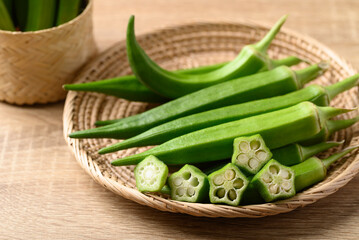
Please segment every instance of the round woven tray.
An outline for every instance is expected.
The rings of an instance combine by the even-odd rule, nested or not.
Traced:
[[[96,120],[122,118],[142,112],[154,106],[146,103],[130,102],[125,100],[94,93],[85,93],[69,92],[66,100],[63,119],[64,123],[64,137],[74,153],[77,160],[89,175],[104,187],[123,197],[148,206],[164,211],[185,213],[196,216],[217,217],[262,217],[291,211],[297,208],[310,204],[335,192],[353,178],[359,170],[359,157],[354,153],[349,157],[343,159],[330,169],[326,180],[289,199],[273,203],[235,207],[223,205],[189,203],[174,201],[165,196],[153,194],[143,194],[136,190],[133,174],[133,166],[123,167],[113,167],[110,163],[113,159],[130,155],[146,150],[148,148],[135,148],[100,156],[97,152],[100,148],[116,142],[110,139],[71,139],[67,137],[69,133],[79,130],[93,128]],[[261,24],[243,22],[234,24],[226,23],[199,23],[169,28],[144,35],[138,37],[140,43],[149,55],[164,68],[172,69],[186,68],[232,60],[244,45],[257,41],[268,31],[269,27]],[[321,77],[313,82],[327,85],[338,81],[355,73],[354,68],[326,47],[311,38],[300,35],[284,29],[278,35],[269,49],[269,55],[276,58],[294,55],[307,59],[312,62],[328,59],[331,63],[331,68]],[[88,64],[77,78],[76,82],[85,82],[124,75],[132,73],[126,58],[125,42],[121,41],[100,55],[95,60]],[[352,108],[358,105],[358,90],[355,88],[350,91],[340,95],[331,102],[333,106]],[[352,145],[359,143],[359,137],[355,137],[356,129],[353,127],[339,132],[332,138],[337,140],[346,139],[345,146]],[[351,116],[347,115],[340,118],[347,118]]]

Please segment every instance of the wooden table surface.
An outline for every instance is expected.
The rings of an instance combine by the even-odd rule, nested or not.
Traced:
[[[216,239],[237,238],[260,239],[289,239],[293,238],[320,239],[358,239],[359,229],[359,177],[354,178],[350,183],[336,193],[314,204],[290,213],[259,219],[215,219],[191,217],[186,215],[161,212],[132,202],[115,195],[94,182],[78,165],[62,137],[62,120],[63,102],[54,104],[19,107],[0,102],[0,239],[139,239],[152,238],[177,239],[182,238],[191,239],[210,238]],[[117,41],[124,39],[127,20],[130,14],[137,14],[136,33],[143,33],[166,26],[197,21],[235,21],[245,17],[256,21],[272,23],[285,13],[290,14],[286,27],[311,36],[327,45],[359,69],[359,0],[305,0],[299,1],[277,0],[150,0],[95,0],[94,19],[94,33],[100,50],[104,50]]]

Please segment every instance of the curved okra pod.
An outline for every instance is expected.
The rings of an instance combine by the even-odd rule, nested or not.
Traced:
[[[28,0],[28,5],[27,20],[25,28],[25,31],[35,31],[50,28],[54,26],[55,17],[56,11],[56,0]]]
[[[267,56],[266,52],[271,42],[275,37],[286,20],[287,16],[282,17],[261,41],[255,44],[245,46],[234,60],[217,70],[207,73],[195,75],[189,75],[177,74],[163,69],[150,59],[138,43],[135,36],[134,25],[134,16],[130,16],[127,31],[127,55],[132,70],[138,79],[146,86],[164,97],[175,98],[194,92],[200,89],[226,81],[232,79],[256,73],[264,67],[271,70],[272,66],[271,59]]]
[[[262,136],[268,148],[273,149],[278,148],[293,143],[302,141],[318,134],[322,129],[322,124],[335,114],[340,114],[344,110],[330,107],[318,107],[309,102],[304,102],[291,107],[239,120],[199,130],[173,139],[144,152],[113,161],[112,165],[131,165],[136,164],[148,155],[154,155],[160,158],[165,164],[180,164],[206,162],[214,161],[224,159],[231,157],[233,149],[233,139],[237,137],[258,134]]]
[[[258,134],[252,136],[246,137],[239,137],[234,139],[233,145],[234,149],[232,157],[232,163],[239,167],[240,169],[249,174],[255,174],[271,159],[272,155],[271,151],[267,147],[262,137]]]
[[[189,202],[203,202],[207,201],[209,188],[208,177],[199,169],[194,166],[190,165],[184,165],[179,171],[174,173],[169,177],[168,181],[171,191],[171,198],[174,200]]]
[[[142,84],[137,79],[134,75],[128,75],[115,78],[102,80],[91,82],[72,84],[66,84],[63,86],[65,90],[79,91],[94,92],[103,93],[107,95],[115,96],[121,98],[132,101],[149,102],[159,103],[162,102],[167,102],[169,99],[161,96],[155,93]],[[199,74],[212,71],[217,69],[225,65],[226,63],[217,64],[199,67],[188,69],[176,70],[175,72],[186,74]],[[277,67],[282,65],[289,66],[295,65],[303,61],[303,60],[293,56],[291,56],[286,58],[277,60],[273,60],[273,65]]]
[[[159,160],[154,156],[148,156],[135,167],[134,173],[136,181],[136,186],[139,191],[144,192],[158,192],[162,190],[166,183],[168,175],[168,168],[163,162]]]
[[[174,100],[140,114],[123,119],[114,124],[97,128],[72,133],[68,136],[75,138],[95,138],[104,137],[121,139],[131,137],[160,124],[181,117],[208,110],[258,99],[282,95],[286,93],[294,91],[300,88],[307,82],[311,80],[323,72],[329,65],[320,63],[295,71],[285,66],[278,67],[272,70],[224,82],[195,92]]]
[[[0,29],[3,30],[11,31],[15,31],[14,23],[13,22],[11,17],[10,12],[6,5],[8,4],[3,1],[4,0],[0,0]]]
[[[307,87],[285,95],[264,99],[228,106],[190,115],[167,122],[146,131],[136,136],[126,140],[104,148],[100,150],[101,154],[112,152],[128,148],[141,146],[156,145],[161,144],[176,137],[201,129],[244,118],[280,109],[294,105],[304,101],[309,101],[314,103],[319,106],[325,106],[329,105],[330,100],[336,96],[336,95],[357,85],[359,74],[358,74],[325,88],[318,85],[311,85]],[[330,88],[329,92],[326,90]]]
[[[322,142],[318,144],[307,146],[303,146],[299,144],[292,144],[279,148],[271,150],[273,155],[273,159],[277,160],[280,163],[286,166],[290,166],[298,164],[313,156],[330,148],[338,146],[344,142],[344,141],[340,142]]]
[[[230,205],[235,206],[239,205],[242,195],[249,183],[249,181],[245,175],[232,163],[229,163],[222,168],[210,174],[208,177],[210,185],[209,196],[211,203],[224,203]]]

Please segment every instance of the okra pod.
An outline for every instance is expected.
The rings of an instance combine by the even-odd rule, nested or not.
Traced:
[[[56,0],[28,0],[28,7],[27,20],[26,24],[25,31],[35,31],[50,28],[54,26],[55,17],[56,11]]]
[[[11,31],[15,31],[14,23],[13,22],[8,8],[7,8],[5,3],[4,0],[0,0],[0,29],[3,30]]]
[[[104,94],[126,99],[131,101],[150,102],[159,103],[163,102],[167,102],[169,99],[161,96],[155,93],[139,82],[134,75],[127,75],[111,79],[99,80],[100,81],[82,83],[72,84],[66,84],[63,86],[65,90],[79,91],[92,92],[104,93]],[[184,74],[199,74],[212,71],[221,67],[227,63],[220,63],[218,64],[211,65],[188,69],[177,70],[175,71]],[[286,58],[277,60],[273,60],[274,66],[282,66],[280,65],[290,66],[295,65],[303,61],[303,60],[293,56],[291,56]]]
[[[318,85],[312,85],[300,90],[281,96],[258,100],[225,107],[194,114],[170,121],[150,129],[136,136],[110,146],[101,149],[99,153],[107,153],[133,147],[153,145],[161,144],[171,139],[194,131],[224,123],[260,114],[277,110],[297,104],[304,101],[310,101],[319,106],[325,106],[329,105],[330,100],[334,98],[336,95],[357,85],[359,76],[358,74],[327,87],[323,87]]]
[[[237,166],[231,163],[229,163],[222,168],[212,173],[208,176],[210,187],[209,193],[210,203],[224,203],[229,205],[236,206],[240,203],[242,196],[248,185],[249,181],[245,175],[237,168]]]
[[[166,164],[179,164],[207,162],[230,158],[232,154],[233,147],[233,141],[236,137],[260,134],[263,138],[267,146],[271,149],[277,148],[307,139],[319,133],[327,120],[337,114],[341,114],[345,110],[329,107],[319,107],[309,102],[304,102],[299,104],[283,109],[250,117],[243,119],[226,123],[189,133],[173,139],[144,152],[113,161],[112,164],[119,166],[136,164],[148,155],[154,155],[158,157]]]
[[[275,37],[286,20],[287,16],[282,17],[260,42],[243,47],[240,53],[235,59],[219,69],[208,73],[193,75],[185,75],[172,72],[163,69],[147,56],[136,40],[134,28],[134,16],[130,16],[127,31],[127,55],[132,70],[138,79],[146,86],[162,96],[170,98],[177,98],[204,88],[213,85],[236,78],[248,75],[253,74],[264,68],[271,69],[271,59],[267,56],[266,52],[271,42]]]
[[[28,0],[13,0],[14,2],[15,13],[16,19],[17,24],[21,31],[25,31],[27,19],[28,9]]]
[[[330,148],[338,146],[343,143],[343,141],[341,142],[322,142],[318,144],[307,146],[303,146],[299,144],[292,144],[285,146],[281,148],[275,149],[272,150],[273,158],[274,159],[278,161],[280,163],[286,166],[290,166],[298,164],[313,156]]]
[[[174,200],[189,202],[203,202],[207,201],[208,197],[209,188],[208,177],[199,169],[194,166],[190,165],[184,165],[179,171],[174,173],[169,177],[168,181],[171,191],[171,198]]]
[[[134,173],[136,181],[136,186],[139,191],[144,192],[159,192],[165,186],[168,175],[168,168],[163,162],[159,160],[154,156],[148,156],[135,167]]]
[[[272,70],[232,80],[215,85],[184,96],[147,111],[143,113],[119,120],[117,123],[97,128],[75,132],[69,135],[73,138],[116,138],[120,139],[132,137],[153,127],[174,119],[196,113],[229,105],[255,100],[259,98],[266,98],[280,95],[294,91],[300,88],[307,82],[318,76],[323,70],[327,68],[328,64],[317,64],[295,71],[285,66],[278,67]]]
[[[233,143],[233,147],[232,163],[234,164],[246,173],[251,174],[255,174],[271,159],[272,155],[271,151],[269,149],[266,145],[262,137],[258,134],[246,137],[241,137],[235,138]]]
[[[57,26],[67,22],[75,18],[79,13],[79,11],[82,0],[59,0],[58,3],[58,8],[56,20],[56,24]]]

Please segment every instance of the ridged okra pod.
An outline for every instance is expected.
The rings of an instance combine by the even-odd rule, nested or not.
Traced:
[[[13,22],[11,16],[11,8],[10,10],[7,6],[7,4],[4,0],[0,0],[0,29],[3,30],[11,31],[15,31],[14,23]]]
[[[69,21],[75,18],[79,13],[80,8],[82,1],[83,0],[58,0],[58,7],[56,19],[56,26],[60,25]]]
[[[194,131],[224,123],[280,109],[294,105],[304,101],[309,101],[314,103],[319,106],[325,106],[329,105],[330,100],[334,98],[336,95],[357,85],[359,74],[358,74],[327,87],[323,87],[318,85],[311,85],[305,88],[285,95],[238,104],[211,110],[187,116],[167,122],[146,131],[136,136],[102,149],[100,151],[101,154],[120,150],[133,147],[153,145],[161,144],[171,139]]]
[[[65,90],[95,92],[101,93],[126,99],[131,101],[150,102],[156,103],[167,102],[169,99],[161,96],[157,94],[138,81],[134,75],[127,75],[115,78],[102,80],[91,82],[72,84],[66,84],[63,86]],[[218,64],[198,67],[194,68],[177,70],[175,71],[184,74],[199,74],[212,71],[217,69],[225,65],[227,63],[220,63]],[[273,65],[277,67],[282,65],[289,66],[295,65],[304,61],[294,56],[290,56],[283,59],[273,60]]]
[[[295,71],[285,66],[281,66],[269,71],[264,72],[245,77],[232,80],[200,90],[169,102],[140,114],[119,120],[117,123],[97,128],[71,133],[69,137],[78,138],[116,138],[120,139],[127,138],[134,136],[153,127],[173,119],[208,110],[258,99],[259,98],[266,98],[285,94],[299,89],[307,82],[318,76],[328,64],[316,64],[306,68]]]
[[[28,5],[27,20],[25,28],[25,31],[35,31],[49,28],[53,27],[55,22],[56,8],[56,0],[28,0]]]
[[[245,175],[237,168],[237,166],[231,163],[229,163],[222,168],[212,173],[208,176],[210,185],[209,197],[211,203],[224,203],[230,205],[235,206],[239,205],[243,194],[249,183],[249,181]]]
[[[112,165],[131,165],[136,164],[145,157],[152,154],[158,157],[167,164],[180,164],[206,162],[230,158],[233,150],[233,140],[238,137],[243,136],[250,136],[256,134],[260,134],[263,138],[267,146],[271,149],[277,148],[307,139],[317,134],[321,131],[322,123],[327,121],[327,119],[343,112],[343,110],[330,107],[319,107],[309,102],[304,102],[294,106],[276,111],[255,116],[199,130],[173,139],[144,152],[113,161]]]
[[[208,201],[209,186],[208,177],[201,170],[194,166],[190,165],[184,165],[179,171],[174,173],[169,177],[168,181],[171,191],[171,198],[174,200],[189,202],[204,202]]]
[[[272,41],[286,20],[287,16],[282,17],[261,41],[257,43],[243,47],[238,56],[232,61],[220,68],[214,71],[208,73],[192,75],[187,75],[179,74],[165,70],[151,60],[137,42],[134,29],[134,16],[130,16],[127,31],[127,55],[132,70],[138,79],[149,88],[161,95],[170,98],[176,98],[204,88],[213,85],[236,78],[253,74],[264,68],[271,69],[271,59],[267,56],[266,51]]]

